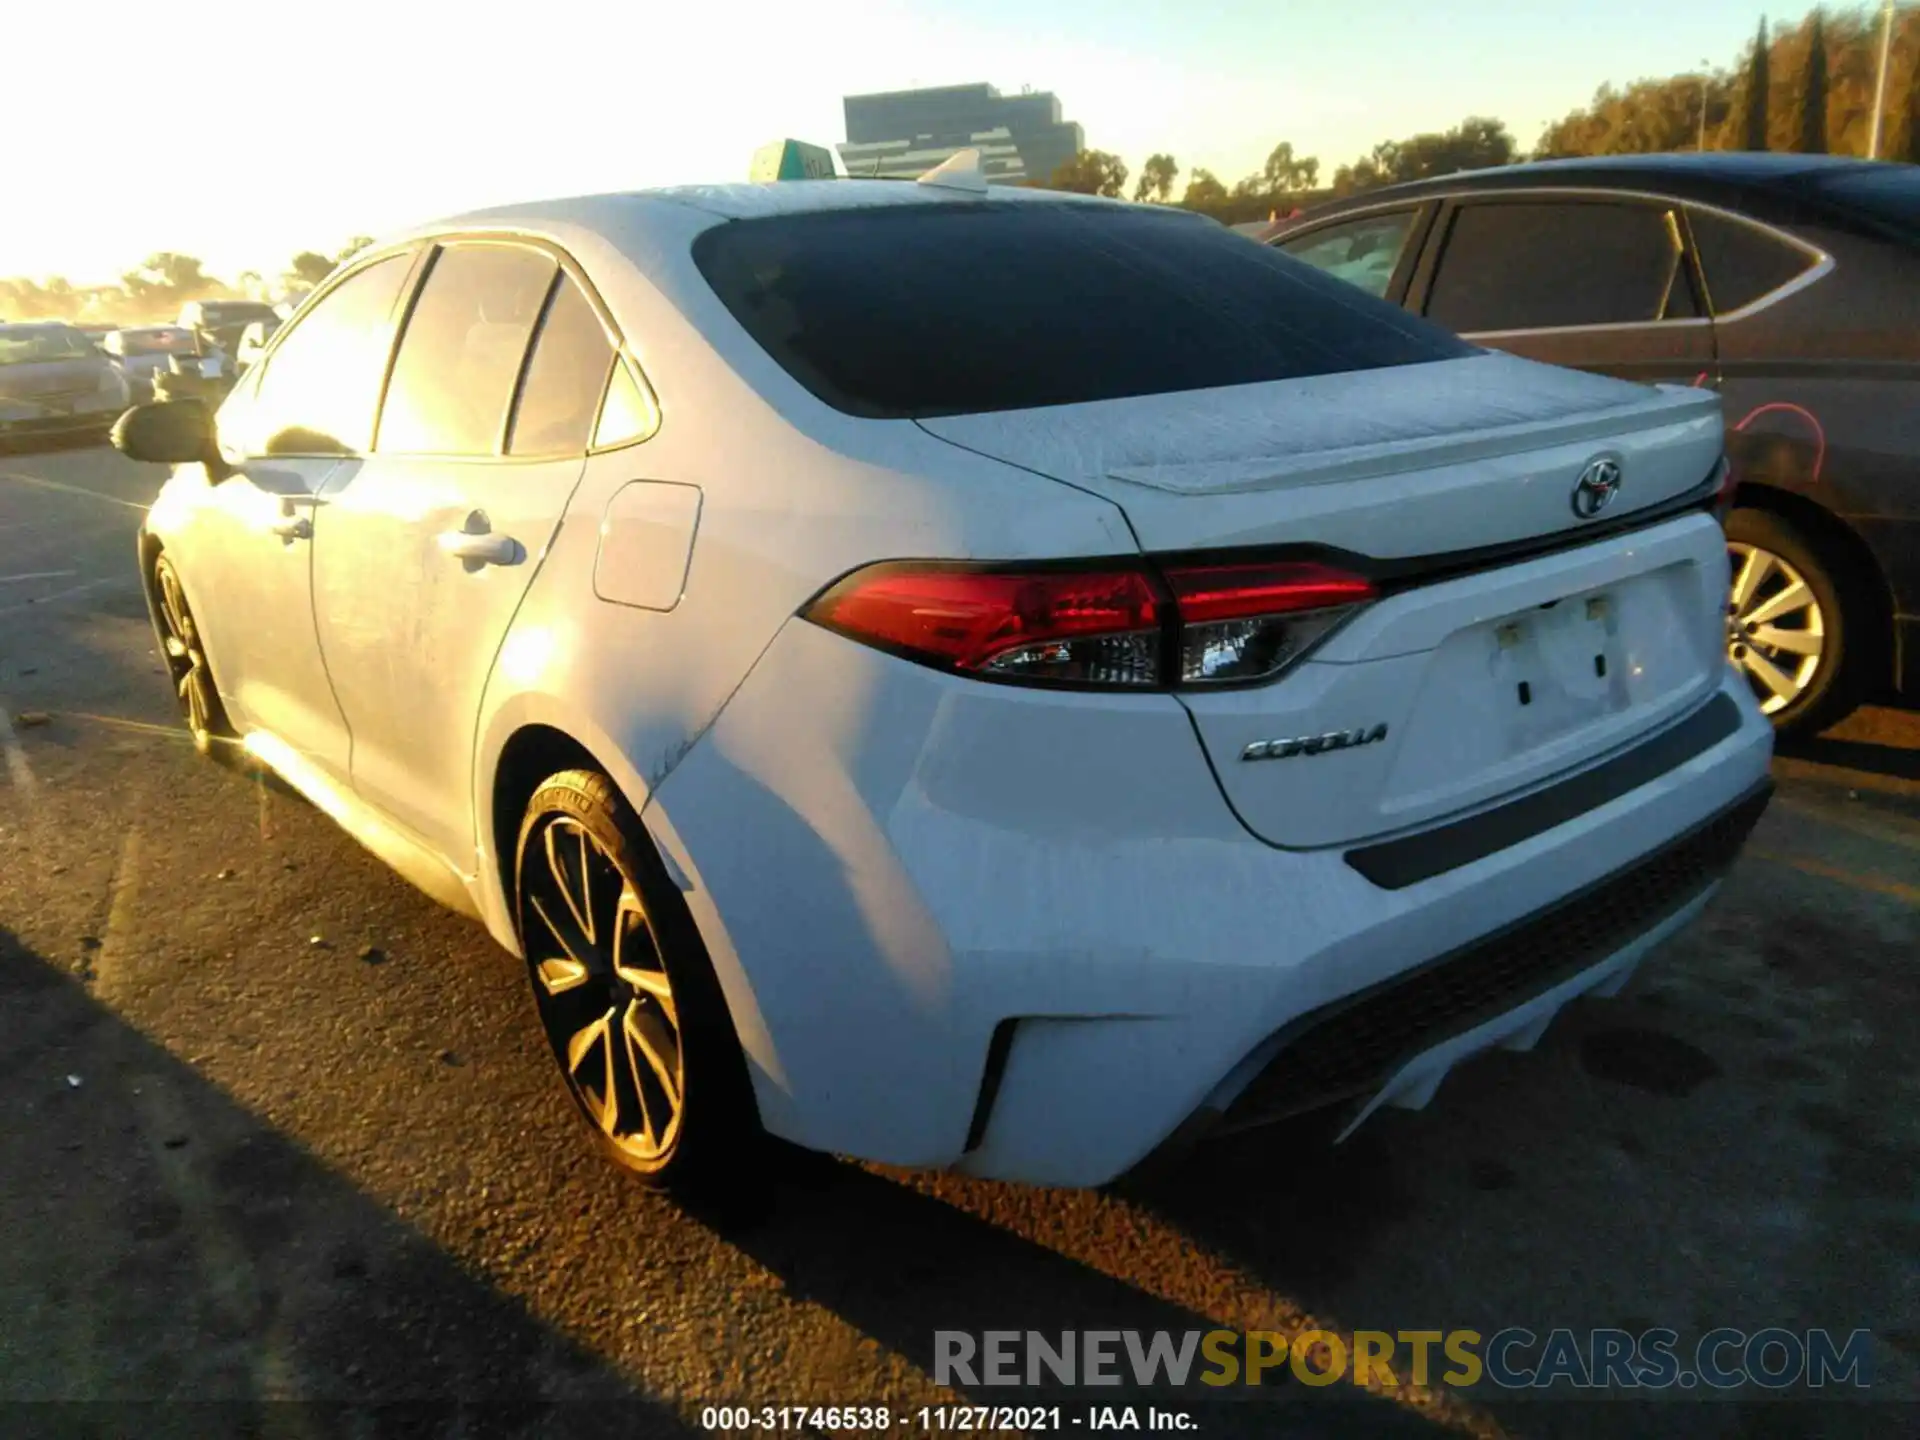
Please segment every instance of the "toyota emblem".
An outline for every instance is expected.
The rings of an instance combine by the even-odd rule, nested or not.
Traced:
[[[1616,460],[1602,458],[1590,462],[1580,475],[1572,492],[1571,502],[1574,513],[1581,519],[1593,519],[1611,504],[1620,489],[1622,481],[1621,467]]]

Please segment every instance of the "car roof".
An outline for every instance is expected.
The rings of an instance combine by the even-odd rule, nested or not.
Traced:
[[[835,178],[830,180],[693,185],[574,196],[498,206],[448,216],[387,238],[375,249],[461,230],[525,230],[559,236],[582,233],[627,237],[640,233],[702,229],[728,221],[851,210],[964,203],[1067,204],[1132,208],[1127,202],[1073,193],[991,185],[984,192],[898,181]]]
[[[519,219],[538,214],[561,222],[590,223],[598,215],[616,213],[623,218],[638,210],[660,205],[688,207],[731,220],[838,210],[990,200],[1023,203],[1083,203],[1112,206],[1126,203],[1066,192],[999,186],[973,191],[893,180],[837,179],[828,180],[691,185],[582,196],[517,205],[452,217],[441,225],[465,224],[509,212]]]
[[[1650,190],[1664,195],[1772,213],[1761,218],[1786,218],[1785,212],[1804,214],[1807,204],[1819,198],[1806,182],[1845,172],[1871,169],[1884,163],[1848,157],[1762,152],[1681,152],[1649,154],[1598,156],[1524,162],[1375,187],[1318,206],[1272,228],[1272,237],[1342,213],[1403,199],[1412,200],[1491,189],[1550,188],[1564,186]]]

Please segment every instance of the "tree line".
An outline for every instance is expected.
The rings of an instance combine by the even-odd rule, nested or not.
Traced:
[[[1812,10],[1798,24],[1770,30],[1763,18],[1753,40],[1731,67],[1601,86],[1587,105],[1548,125],[1528,153],[1496,117],[1471,116],[1449,130],[1386,141],[1327,176],[1318,157],[1297,155],[1290,141],[1275,145],[1259,170],[1229,186],[1205,167],[1185,172],[1170,153],[1151,154],[1134,177],[1118,155],[1086,149],[1045,180],[1027,182],[1039,187],[1184,206],[1230,224],[1256,221],[1374,186],[1514,163],[1518,160],[1685,150],[1764,150],[1865,155],[1873,124],[1881,32],[1878,9]],[[171,319],[180,305],[195,299],[261,298],[276,287],[258,272],[244,272],[231,284],[209,275],[195,257],[161,251],[110,286],[79,288],[57,277],[44,282],[0,279],[0,319],[64,318],[81,323],[149,323]],[[1881,157],[1920,163],[1920,5],[1906,4],[1896,11],[1881,131]],[[277,279],[280,290],[308,289],[370,240],[358,237],[336,255],[300,251]]]
[[[1276,146],[1260,170],[1229,187],[1204,168],[1194,168],[1180,187],[1181,168],[1171,155],[1157,152],[1146,160],[1130,193],[1128,167],[1117,155],[1085,150],[1045,180],[1028,183],[1045,188],[1181,205],[1230,224],[1261,220],[1368,187],[1535,159],[1690,150],[1761,150],[1866,156],[1872,126],[1882,32],[1879,8],[1836,11],[1813,9],[1797,24],[1771,30],[1763,18],[1754,39],[1732,67],[1600,87],[1589,104],[1546,126],[1532,150],[1524,152],[1501,120],[1479,115],[1449,130],[1384,142],[1322,181],[1320,160],[1296,155],[1290,142]],[[1920,163],[1920,4],[1896,10],[1880,140],[1880,158]]]
[[[60,319],[82,324],[135,324],[171,322],[183,305],[194,300],[263,299],[275,294],[297,294],[313,287],[345,259],[373,242],[370,237],[357,236],[333,256],[310,250],[298,252],[273,281],[255,271],[244,271],[232,283],[208,274],[199,258],[174,252],[157,252],[110,285],[79,287],[58,276],[46,280],[0,279],[0,320]]]

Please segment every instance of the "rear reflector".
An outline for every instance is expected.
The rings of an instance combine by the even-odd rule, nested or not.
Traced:
[[[938,564],[892,563],[857,571],[830,588],[802,613],[806,618],[864,643],[937,667],[996,679],[1089,687],[1147,689],[1243,683],[1272,678],[1297,660],[1376,592],[1366,578],[1317,563],[1285,562],[1149,569],[1146,564],[1106,563],[1096,568],[1011,571]]]

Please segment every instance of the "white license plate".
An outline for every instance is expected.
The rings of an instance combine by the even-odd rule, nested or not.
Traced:
[[[1626,707],[1630,699],[1622,677],[1617,604],[1613,595],[1601,592],[1564,599],[1505,620],[1492,628],[1492,678],[1506,694],[1501,706],[1520,749]]]

